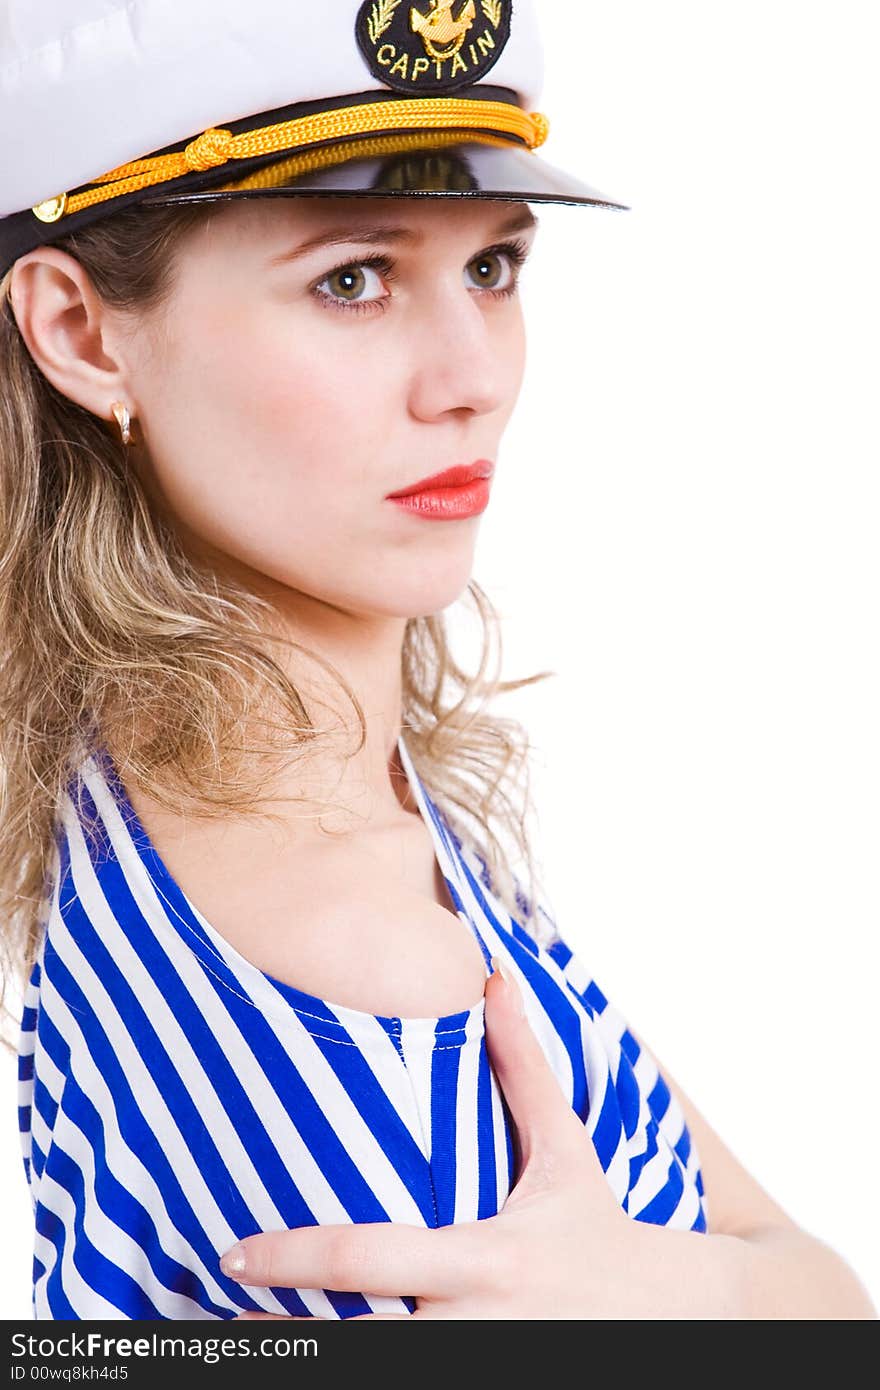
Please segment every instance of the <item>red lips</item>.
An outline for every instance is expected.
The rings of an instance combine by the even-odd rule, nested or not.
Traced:
[[[463,486],[475,480],[491,478],[495,467],[489,460],[481,459],[470,465],[456,465],[442,472],[422,479],[416,483],[387,495],[391,498],[409,496],[422,491]]]

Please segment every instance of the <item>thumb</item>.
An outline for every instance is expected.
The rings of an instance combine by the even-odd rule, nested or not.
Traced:
[[[538,1158],[546,1168],[553,1159],[551,1171],[557,1176],[584,1166],[588,1141],[581,1121],[569,1103],[540,1043],[525,1015],[522,996],[509,964],[492,956],[493,973],[487,981],[485,992],[485,1022],[487,1051],[515,1124],[522,1170]]]

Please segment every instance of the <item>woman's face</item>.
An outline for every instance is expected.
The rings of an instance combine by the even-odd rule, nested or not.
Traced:
[[[147,481],[192,554],[271,593],[281,586],[352,613],[406,617],[434,613],[452,602],[468,584],[486,485],[471,511],[449,517],[403,507],[388,495],[455,466],[497,461],[499,443],[518,396],[525,362],[524,329],[516,286],[519,258],[530,250],[536,222],[526,205],[505,202],[398,198],[342,199],[235,199],[181,242],[173,296],[157,318],[140,324],[130,340],[132,410],[146,447]]]

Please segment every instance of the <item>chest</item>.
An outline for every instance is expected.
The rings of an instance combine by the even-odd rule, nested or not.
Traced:
[[[407,1017],[437,1017],[472,1007],[483,994],[487,971],[473,928],[456,914],[429,831],[420,817],[411,815],[391,828],[342,836],[296,835],[259,823],[199,821],[177,817],[130,791],[132,803],[166,869],[213,929],[250,963],[277,980],[324,1000],[368,1013]]]

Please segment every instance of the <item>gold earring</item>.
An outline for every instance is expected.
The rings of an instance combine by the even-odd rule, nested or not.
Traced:
[[[122,401],[117,401],[112,404],[111,408],[114,415],[119,426],[123,445],[129,445],[132,439],[131,432],[131,417],[127,406]]]

